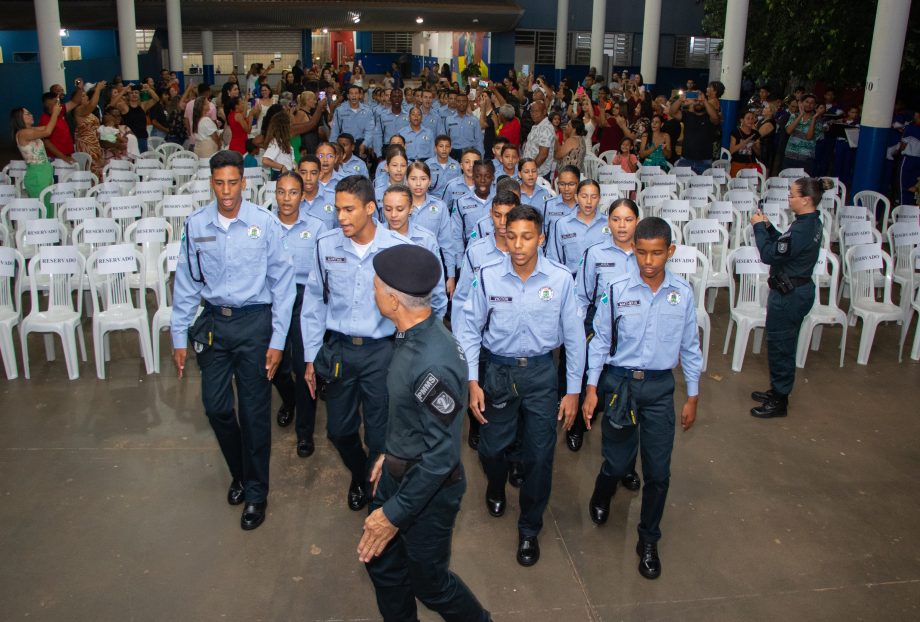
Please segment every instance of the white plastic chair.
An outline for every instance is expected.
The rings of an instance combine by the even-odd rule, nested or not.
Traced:
[[[163,170],[165,165],[156,156],[151,158],[140,158],[135,161],[134,172],[139,176],[142,181],[147,181],[152,173],[159,170]]]
[[[645,214],[652,215],[656,213],[658,207],[666,200],[671,199],[678,200],[677,192],[672,192],[669,187],[662,186],[660,187],[647,187],[639,192],[637,198],[637,202]]]
[[[111,181],[106,181],[92,187],[85,193],[85,198],[94,198],[102,206],[108,204],[113,196],[121,196],[128,193],[123,192],[121,184]]]
[[[159,293],[156,286],[157,280],[156,264],[160,254],[168,243],[173,240],[173,228],[163,217],[147,217],[128,225],[123,234],[123,239],[125,243],[138,245],[143,256],[147,270],[144,280],[145,288],[141,287],[141,281],[137,275],[129,275],[127,280],[132,289],[137,289],[141,300],[143,300],[146,289],[150,289],[157,297],[157,303],[159,304]]]
[[[688,201],[696,216],[701,217],[705,217],[705,210],[711,202],[717,201],[710,188],[700,187],[685,187],[680,194],[680,199]]]
[[[599,154],[598,158],[607,164],[612,164],[613,160],[616,156],[618,152],[617,150],[608,150]]]
[[[62,182],[66,176],[74,171],[78,170],[78,165],[75,163],[70,163],[65,160],[57,158],[52,161],[53,173],[55,179]]]
[[[709,261],[701,252],[692,246],[678,245],[668,264],[668,269],[680,275],[688,281],[693,287],[697,326],[702,332],[701,341],[701,347],[703,358],[702,372],[707,370],[711,336],[711,321],[704,304],[709,270]]]
[[[25,379],[30,379],[28,335],[33,332],[59,335],[61,339],[69,378],[73,380],[79,378],[79,366],[77,358],[77,344],[79,344],[82,360],[86,361],[85,342],[81,326],[82,308],[82,297],[72,295],[79,290],[86,262],[75,247],[42,247],[28,263],[31,309],[20,325],[20,338]],[[45,276],[49,281],[47,304],[43,311],[40,304],[38,276]],[[45,339],[47,358],[50,362],[55,360],[53,341]],[[56,261],[45,261],[52,258]]]
[[[920,247],[916,247],[911,251],[910,258],[910,263],[915,268],[911,275],[911,281],[910,288],[917,293],[911,301],[903,320],[900,340],[899,345],[899,363],[902,359],[903,351],[909,329],[914,313],[920,314]],[[920,321],[918,321],[918,325],[916,329],[910,356],[914,360],[920,360]]]
[[[43,218],[45,209],[42,203],[38,199],[30,198],[18,198],[11,201],[0,209],[0,222],[7,227],[10,236],[14,236],[19,229],[25,227],[25,223],[30,220]]]
[[[11,247],[15,245],[15,241],[11,238],[8,227],[4,224],[0,223],[0,246],[9,246]]]
[[[705,188],[718,199],[721,197],[721,184],[711,175],[697,175],[689,178],[688,183],[688,188]]]
[[[262,205],[269,200],[274,200],[276,188],[276,181],[267,181],[259,190],[257,200],[258,204]]]
[[[851,247],[846,251],[845,260],[851,280],[851,302],[848,315],[851,325],[859,318],[863,321],[857,363],[861,365],[867,365],[877,327],[882,321],[902,321],[904,316],[900,308],[891,301],[891,294],[893,263],[889,255],[876,244]],[[880,270],[885,280],[880,301],[876,299],[875,274]]]
[[[727,268],[732,276],[729,280],[730,313],[723,353],[728,353],[733,327],[737,324],[737,332],[732,359],[732,371],[741,372],[751,330],[755,331],[753,353],[760,353],[766,319],[766,279],[769,271],[768,266],[762,263],[758,249],[750,247],[740,247],[730,253],[726,262]],[[734,277],[738,278],[737,285]]]
[[[20,282],[25,277],[23,256],[15,249],[8,247],[0,247],[0,350],[7,378],[11,380],[18,378],[18,368],[13,339],[13,327],[19,324],[21,317],[21,289]]]
[[[867,208],[873,223],[879,223],[881,232],[883,236],[887,236],[887,232],[891,208],[890,200],[882,194],[874,191],[865,190],[854,194],[853,201],[855,205],[860,205]]]
[[[148,209],[146,204],[139,197],[131,196],[116,196],[111,199],[108,205],[104,206],[102,212],[103,216],[114,219],[119,225],[121,232],[121,239],[125,239],[125,233],[128,227],[139,219],[147,217],[151,213]]]
[[[77,197],[79,192],[77,185],[69,182],[61,182],[49,186],[42,190],[38,198],[39,202],[45,205],[51,204],[53,210],[53,214],[56,216],[62,204],[68,199]]]
[[[88,218],[94,218],[98,217],[99,211],[99,206],[95,197],[79,197],[66,200],[58,213],[58,220],[62,223],[69,235],[75,225]]]
[[[822,248],[814,270],[814,277],[816,284],[820,277],[827,277],[828,287],[828,304],[821,303],[820,289],[816,285],[814,305],[804,319],[799,332],[796,355],[796,367],[804,368],[809,348],[817,351],[820,345],[823,325],[840,325],[842,330],[840,345],[840,357],[839,366],[844,367],[845,349],[848,325],[847,315],[837,306],[836,301],[840,278],[840,264],[836,256]]]
[[[683,228],[684,243],[693,247],[700,252],[706,262],[706,285],[704,294],[706,299],[706,308],[709,313],[713,313],[719,288],[728,288],[731,277],[726,268],[726,262],[728,255],[728,248],[729,234],[726,228],[715,219],[694,219],[685,224]]]
[[[71,235],[71,243],[78,248],[81,254],[86,258],[101,247],[120,243],[121,229],[115,219],[102,217],[103,218],[87,218],[75,226]]]
[[[86,171],[77,169],[70,172],[63,177],[62,181],[74,185],[78,193],[78,196],[86,196],[88,190],[99,183],[98,177],[90,171]]]
[[[122,194],[126,195],[132,192],[136,184],[140,182],[139,176],[131,170],[113,169],[103,176],[106,182],[115,182],[120,186]]]
[[[182,146],[177,144],[164,142],[154,149],[165,164],[170,156],[176,153],[186,153],[195,156],[194,152],[184,150]]]
[[[913,282],[913,276],[918,267],[910,261],[911,253],[920,243],[920,224],[913,222],[902,221],[895,223],[888,228],[887,234],[888,248],[894,263],[893,280],[900,287],[899,300],[899,305],[905,315],[909,312],[910,303],[914,297]]]
[[[78,164],[80,170],[89,172],[91,165],[92,161],[92,157],[90,154],[83,152],[74,152],[71,156]]]
[[[764,188],[765,182],[764,176],[760,170],[755,168],[747,168],[739,170],[737,178],[746,180],[751,185],[750,189],[758,195],[762,193]]]
[[[103,167],[103,177],[107,179],[112,171],[121,171],[134,172],[134,163],[129,160],[112,160]]]
[[[95,251],[85,263],[93,295],[93,337],[95,360],[98,379],[105,379],[105,361],[110,360],[109,333],[118,330],[137,330],[140,348],[148,375],[153,372],[153,362],[149,320],[146,306],[143,302],[135,307],[128,282],[129,274],[138,278],[142,292],[146,287],[146,267],[143,255],[131,244],[118,244]]]
[[[180,242],[170,242],[159,256],[156,267],[157,269],[158,307],[153,316],[151,329],[152,347],[153,372],[159,374],[161,369],[160,358],[160,346],[161,332],[170,330],[171,324],[172,307],[169,298],[168,281],[175,268],[180,251]]]
[[[26,222],[24,227],[19,228],[16,233],[16,247],[27,260],[34,256],[40,247],[62,245],[68,237],[68,231],[59,221],[50,219],[35,219]]]
[[[675,199],[666,199],[657,207],[657,216],[681,228],[688,222],[693,219],[693,214],[689,200]]]
[[[164,218],[170,225],[173,232],[181,232],[184,226],[185,221],[190,214],[197,208],[196,204],[192,197],[187,195],[170,195],[164,197],[155,210],[155,215]]]
[[[556,193],[551,183],[541,176],[537,176],[536,185],[542,188],[550,192],[554,197]]]
[[[165,138],[160,136],[153,136],[148,138],[148,151],[156,151],[157,148],[165,142]]]
[[[781,177],[793,181],[802,178],[810,177],[807,173],[804,168],[788,168],[782,170],[779,175]]]
[[[891,212],[891,224],[903,221],[914,223],[920,225],[920,206],[912,205],[900,205],[893,208]]]

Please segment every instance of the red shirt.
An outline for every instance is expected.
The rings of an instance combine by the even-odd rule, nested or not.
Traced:
[[[70,133],[70,129],[63,112],[58,117],[56,124],[49,138],[50,142],[65,156],[71,156],[75,151],[73,139]],[[48,113],[43,113],[39,120],[39,126],[45,126],[50,123],[51,117]],[[49,153],[48,155],[54,158],[54,154]]]
[[[515,117],[509,121],[505,122],[498,134],[498,135],[506,138],[513,144],[520,147],[521,129],[520,121]]]

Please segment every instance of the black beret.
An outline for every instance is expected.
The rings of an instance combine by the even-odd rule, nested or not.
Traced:
[[[413,296],[421,297],[430,294],[441,278],[441,267],[439,259],[433,254],[423,247],[411,244],[401,244],[385,249],[373,257],[373,266],[378,277],[386,284],[397,291]]]

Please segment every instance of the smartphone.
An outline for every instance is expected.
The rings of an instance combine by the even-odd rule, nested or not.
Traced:
[[[583,86],[579,86],[576,90],[576,96],[579,96],[584,95],[585,91],[585,90]]]
[[[639,85],[638,88],[638,92],[641,93],[645,93],[646,89],[645,85]]]
[[[526,78],[529,74],[530,70],[530,66],[526,64],[523,64],[521,70],[521,75]]]
[[[699,95],[699,91],[690,91],[686,92],[686,99],[690,100],[693,99],[698,99]]]
[[[478,86],[481,88],[487,88],[488,86],[488,82],[484,80],[479,80],[478,82]]]
[[[333,94],[331,98],[332,102],[336,102],[337,100],[337,95]]]
[[[320,101],[325,100],[326,98],[326,92],[324,91],[320,91],[318,97]]]

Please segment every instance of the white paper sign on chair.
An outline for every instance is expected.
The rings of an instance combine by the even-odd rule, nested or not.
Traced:
[[[747,249],[742,249],[746,251],[735,256],[735,272],[738,274],[769,274],[769,266],[762,262],[756,249],[751,248]]]
[[[819,251],[819,256],[817,261],[813,270],[813,274],[816,275],[822,276],[827,274],[827,250],[822,247]]]
[[[0,184],[0,207],[7,204],[16,198],[16,187],[11,184]]]
[[[667,262],[667,269],[674,273],[684,275],[695,274],[697,270],[697,256],[696,251],[693,247],[682,245],[676,245],[674,254]]]
[[[97,216],[96,209],[97,204],[95,199],[92,197],[83,198],[76,198],[68,199],[65,203],[67,219],[71,221],[80,221]]]
[[[173,160],[170,165],[171,170],[177,175],[189,177],[195,175],[198,169],[197,165],[194,160],[186,158],[182,158]]]
[[[142,207],[141,200],[133,196],[125,197],[112,197],[110,203],[111,213],[111,217],[116,219],[139,218],[142,216]]]
[[[880,247],[873,244],[871,245],[862,245],[855,247],[850,260],[850,273],[854,272],[878,270],[882,269],[884,265]]]
[[[714,182],[714,178],[710,175],[702,175],[698,176],[693,176],[689,178],[689,186],[693,188],[702,187],[712,189]]]
[[[210,190],[206,190],[202,191],[193,192],[191,196],[196,203],[203,204],[209,203],[211,200],[211,195]]]
[[[687,241],[691,244],[698,244],[715,243],[719,242],[720,237],[719,224],[718,220],[711,218],[705,219],[697,219],[693,221],[693,228],[688,231],[688,237]]]
[[[63,203],[66,199],[75,197],[78,190],[73,183],[58,183],[52,191],[50,197],[50,202],[56,204]]]
[[[615,201],[619,198],[619,190],[618,185],[602,183],[600,186],[600,207],[602,212],[607,213],[608,210],[611,203]]]
[[[134,234],[134,239],[137,244],[146,243],[162,243],[166,242],[167,234],[165,222],[157,219],[144,220],[136,228]]]
[[[890,228],[894,244],[897,247],[916,245],[920,244],[920,224],[908,223],[901,222],[906,226],[894,228]]]
[[[16,260],[14,248],[0,246],[0,277],[5,278],[10,278],[15,276]]]
[[[136,271],[136,260],[132,244],[119,244],[101,248],[97,253],[96,271],[100,274],[104,274],[127,273]]]
[[[8,218],[12,221],[30,220],[39,218],[39,210],[43,207],[41,203],[38,199],[30,198],[24,198],[20,199],[15,199],[9,203]]]
[[[872,225],[867,221],[853,221],[844,226],[842,230],[844,238],[844,243],[849,247],[872,244],[875,242]]]
[[[262,167],[246,167],[244,170],[244,177],[247,181],[247,183],[255,183],[261,185],[263,180],[262,171]]]
[[[171,272],[175,272],[180,253],[180,242],[172,242],[166,245],[167,269]]]
[[[772,222],[776,223],[782,220],[784,211],[787,204],[770,201],[768,201],[763,204],[762,209],[763,214]]]
[[[186,217],[192,213],[193,207],[190,200],[184,196],[168,196],[163,198],[163,216],[167,218],[171,217],[176,218]]]
[[[868,213],[865,207],[859,206],[844,206],[839,211],[838,218],[841,227],[849,223],[862,221],[869,222]]]
[[[706,213],[710,219],[714,219],[720,223],[733,223],[733,207],[731,201],[714,201]]]
[[[117,226],[112,219],[106,218],[89,218],[83,221],[83,241],[88,244],[111,244],[115,242],[117,237],[116,230]]]
[[[691,219],[689,200],[678,200],[670,199],[664,201],[659,208],[659,217],[663,219],[678,222],[685,222]]]
[[[78,256],[78,250],[72,246],[50,246],[41,249],[41,259],[40,272],[47,275],[56,274],[73,274],[77,273],[79,269]]]
[[[60,226],[57,220],[45,219],[35,219],[27,222],[26,226],[24,239],[27,244],[36,246],[43,245],[50,245],[60,243]]]

